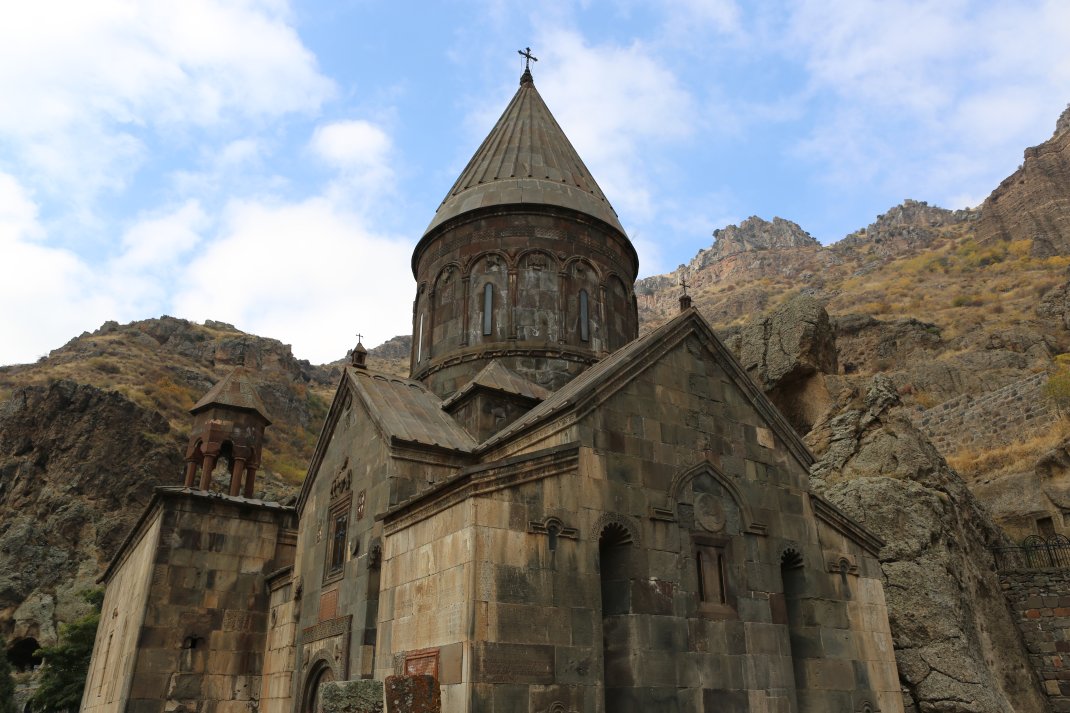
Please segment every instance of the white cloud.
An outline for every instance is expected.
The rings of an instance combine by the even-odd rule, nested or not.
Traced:
[[[410,240],[380,235],[368,227],[366,220],[321,196],[300,202],[234,201],[226,209],[219,237],[200,250],[185,271],[174,304],[174,313],[193,319],[220,319],[260,335],[274,337],[295,345],[296,355],[319,363],[337,359],[353,346],[355,332],[360,331],[369,345],[384,341],[409,328],[414,284],[409,270]]]
[[[799,145],[804,153],[828,166],[827,178],[844,185],[871,179],[901,192],[951,204],[989,191],[1020,162],[1022,148],[1046,139],[1070,93],[1070,5],[1056,1],[981,4],[959,0],[861,0],[846,4],[832,0],[808,0],[789,6],[788,45],[801,56],[809,72],[810,95],[820,118],[811,136]]]
[[[540,32],[538,45],[550,48],[546,55],[546,71],[540,71],[536,83],[565,132],[624,221],[641,221],[650,219],[656,211],[650,165],[643,164],[643,150],[653,143],[669,142],[690,136],[697,122],[693,100],[672,72],[641,44],[592,46],[574,31],[554,28]]]
[[[287,21],[285,6],[275,2],[224,3],[213,0],[189,0],[180,3],[107,0],[92,2],[41,1],[6,7],[0,30],[0,129],[17,161],[24,163],[35,183],[61,194],[91,199],[94,190],[122,187],[143,160],[147,132],[181,133],[186,126],[211,126],[222,122],[247,121],[294,111],[313,112],[333,91],[333,83],[318,72],[316,62]]]
[[[92,272],[72,252],[48,247],[40,241],[46,234],[38,219],[36,203],[12,175],[0,173],[0,306],[0,364],[30,362],[84,330],[103,321],[100,316],[108,313],[109,305],[103,301],[84,297],[86,286],[94,280]]]
[[[310,142],[310,148],[323,160],[336,168],[361,170],[374,169],[384,165],[390,146],[390,139],[384,131],[370,122],[362,120],[346,120],[323,125],[316,129]]]

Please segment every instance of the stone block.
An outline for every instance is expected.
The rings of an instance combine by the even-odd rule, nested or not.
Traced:
[[[325,683],[321,688],[322,713],[382,713],[385,708],[384,690],[383,681],[369,680],[346,681]]]
[[[441,709],[441,697],[438,683],[434,677],[427,675],[395,675],[387,677],[384,687],[387,713],[439,713]]]

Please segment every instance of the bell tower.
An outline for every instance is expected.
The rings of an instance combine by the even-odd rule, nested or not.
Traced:
[[[220,459],[226,460],[230,474],[229,495],[253,498],[256,471],[260,467],[264,430],[270,423],[263,404],[255,390],[248,370],[239,366],[228,374],[205,394],[190,412],[195,418],[186,454],[185,487],[206,490],[210,490],[212,474]],[[200,469],[199,481],[196,473]]]
[[[444,399],[459,390],[493,361],[543,388],[554,391],[606,355],[638,336],[638,316],[633,286],[638,270],[638,256],[610,204],[540,96],[527,67],[514,97],[444,199],[413,253],[412,267],[418,286],[414,303],[411,375]]]

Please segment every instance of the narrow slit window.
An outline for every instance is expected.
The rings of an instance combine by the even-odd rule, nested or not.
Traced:
[[[483,304],[483,310],[482,333],[485,337],[492,335],[493,319],[494,285],[488,282],[484,287]]]
[[[421,313],[420,318],[418,332],[417,357],[417,364],[422,360],[423,332],[424,330],[424,315]]]
[[[586,290],[580,290],[579,297],[580,325],[580,340],[585,342],[589,341],[589,307],[588,294]]]

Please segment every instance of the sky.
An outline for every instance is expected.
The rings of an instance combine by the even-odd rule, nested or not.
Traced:
[[[0,28],[0,364],[31,362],[110,319],[121,323],[165,314],[197,321],[215,319],[291,345],[296,356],[319,364],[342,357],[360,335],[369,347],[411,330],[411,252],[449,188],[514,93],[524,64],[516,50],[531,46],[536,86],[609,199],[640,253],[640,276],[670,271],[712,243],[712,231],[752,216],[792,219],[824,244],[836,241],[908,197],[953,209],[976,205],[1022,161],[1022,150],[1046,140],[1070,98],[1070,4],[1064,0],[1000,2],[952,0],[661,0],[423,1],[151,0],[36,1],[8,4]]]

